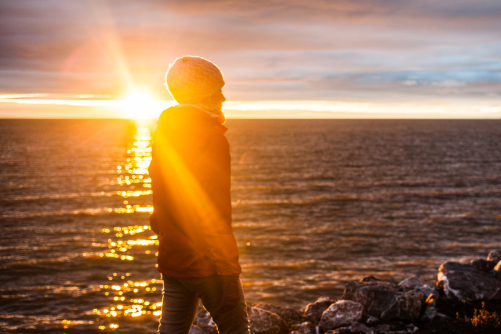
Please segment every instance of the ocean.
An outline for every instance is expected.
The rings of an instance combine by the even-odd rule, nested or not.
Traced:
[[[235,120],[227,121],[232,160],[233,225],[243,268],[242,280],[248,303],[263,302],[286,306],[301,307],[321,296],[340,299],[345,283],[370,275],[396,282],[416,274],[431,282],[436,278],[437,269],[444,261],[486,256],[491,249],[501,249],[501,120]],[[162,282],[156,268],[157,238],[148,228],[148,216],[152,209],[150,181],[146,170],[151,157],[151,139],[154,123],[119,120],[0,120],[0,331],[16,333],[120,333],[155,332],[160,311]]]

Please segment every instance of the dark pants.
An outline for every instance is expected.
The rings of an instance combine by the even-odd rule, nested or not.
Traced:
[[[242,287],[240,282],[240,300],[238,306],[233,310],[222,313],[216,311],[220,303],[222,291],[222,283],[218,275],[214,276],[193,278],[175,278],[167,276],[163,276],[164,282],[162,312],[158,333],[165,334],[188,334],[198,309],[201,300],[204,307],[210,314],[217,326],[220,334],[249,334],[247,312]]]

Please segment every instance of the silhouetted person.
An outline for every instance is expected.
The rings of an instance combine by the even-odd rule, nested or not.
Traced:
[[[224,125],[225,118],[221,110],[225,98],[221,90],[225,83],[221,72],[215,64],[201,57],[185,56],[175,60],[166,73],[166,86],[179,105],[164,110],[158,120],[153,139],[152,160],[149,169],[152,184],[154,212],[150,218],[151,228],[159,237],[158,268],[164,281],[162,314],[158,333],[188,334],[201,300],[217,325],[220,333],[248,333],[248,322],[245,302],[239,276],[241,270],[237,245],[233,234],[230,189],[230,161],[229,144],[224,134],[227,129]]]

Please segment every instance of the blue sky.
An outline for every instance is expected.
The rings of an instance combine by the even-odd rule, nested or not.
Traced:
[[[406,116],[397,111],[407,105],[414,115],[421,109],[423,117],[501,118],[501,1],[399,1],[381,0],[341,1],[316,0],[218,1],[199,0],[143,1],[0,1],[0,117],[30,116],[44,117],[44,109],[31,104],[19,106],[4,97],[9,94],[43,94],[44,99],[71,99],[78,95],[100,95],[99,99],[119,99],[130,90],[139,88],[150,93],[160,100],[171,100],[163,85],[164,73],[174,59],[183,55],[198,55],[213,60],[223,71],[227,85],[224,90],[229,101],[273,101],[291,106],[296,100],[307,106],[307,102],[349,106],[346,111],[355,113],[361,104],[376,106],[373,115],[387,107],[396,118]],[[322,112],[325,117],[335,117],[339,108]],[[261,113],[249,109],[246,115],[257,118]],[[368,107],[359,111],[358,116],[373,112]],[[69,108],[67,117],[78,114],[78,110]]]

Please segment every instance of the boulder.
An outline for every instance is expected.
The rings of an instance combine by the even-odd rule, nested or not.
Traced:
[[[429,321],[433,319],[437,316],[437,312],[438,313],[436,308],[438,296],[436,296],[432,294],[430,294],[426,300],[426,302],[425,300],[426,305],[424,313],[421,318],[422,320]]]
[[[440,266],[438,276],[438,284],[448,298],[454,298],[466,302],[485,300],[492,300],[501,301],[501,281],[495,278],[492,274],[481,271],[471,264],[463,264],[456,262],[445,262]]]
[[[319,325],[320,330],[322,333],[327,331],[333,329],[354,324],[362,319],[363,307],[360,303],[348,300],[341,300],[331,305],[331,306],[323,312]]]
[[[249,307],[248,310],[249,322],[250,330],[251,334],[288,334],[288,326],[282,318],[276,314],[256,307]]]
[[[206,334],[208,333],[201,328],[195,325],[191,325],[193,326],[190,329],[189,334]]]
[[[415,275],[404,280],[397,284],[400,286],[406,289],[411,289],[425,285],[424,281],[419,277],[420,276]]]
[[[293,333],[302,334],[316,334],[316,329],[314,325],[309,322],[302,322],[302,323],[291,326],[291,334]]]
[[[501,259],[495,266],[492,271],[492,275],[496,278],[499,279],[501,279]]]
[[[381,324],[376,326],[372,329],[374,330],[376,334],[385,334],[389,332],[393,329],[393,326],[392,326],[388,324]]]
[[[363,324],[357,322],[350,326],[346,327],[342,327],[337,329],[333,331],[328,331],[327,333],[331,332],[334,334],[374,334],[374,330],[370,328]]]
[[[470,264],[478,270],[480,271],[487,272],[488,272],[494,269],[495,263],[496,262],[489,261],[482,259],[471,260]]]
[[[304,320],[311,322],[315,327],[319,322],[323,313],[331,304],[335,303],[335,300],[333,300],[328,297],[321,297],[314,302],[307,305],[304,312]]]
[[[209,313],[204,309],[201,309],[197,314],[193,323],[196,327],[202,329],[205,333],[212,334],[216,334],[218,333],[217,328],[215,323],[212,319]]]
[[[346,285],[342,299],[349,300],[358,302],[362,304],[366,314],[383,320],[391,320],[395,319],[402,320],[418,320],[427,297],[425,293],[416,289],[407,290],[393,283],[385,282],[370,277],[365,278],[358,282],[351,282]]]
[[[419,328],[413,324],[404,325],[402,324],[396,327],[397,326],[387,324],[383,324],[377,326],[373,328],[375,334],[408,334],[417,333],[419,330]]]
[[[498,263],[500,260],[501,262],[501,251],[497,250],[493,250],[495,251],[492,251],[488,254],[487,261]]]
[[[302,317],[301,313],[296,309],[291,307],[287,307],[279,306],[271,304],[263,303],[259,303],[253,306],[276,314],[282,318],[287,324],[290,329],[292,325],[301,324]]]
[[[414,290],[422,292],[427,299],[431,297],[435,300],[439,298],[439,293],[438,289],[434,286],[429,285],[424,282],[420,277],[416,275],[408,278],[400,282],[398,286],[404,289],[405,291]]]

